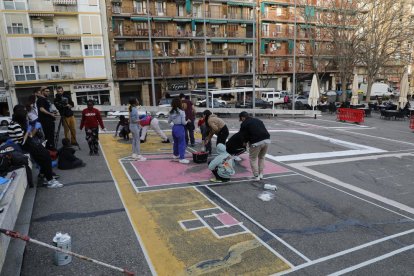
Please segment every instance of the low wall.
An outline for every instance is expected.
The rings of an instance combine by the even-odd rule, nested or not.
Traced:
[[[8,229],[10,230],[14,229],[15,225],[20,209],[27,186],[27,180],[25,167],[20,169],[16,170],[17,175],[11,183],[0,202],[0,206],[5,209],[0,214],[0,228]],[[0,271],[2,270],[11,238],[3,234],[0,234]],[[6,176],[10,177],[11,173]]]

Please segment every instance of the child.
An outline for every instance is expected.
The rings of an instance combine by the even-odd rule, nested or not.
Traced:
[[[86,164],[81,160],[74,155],[75,151],[75,149],[71,147],[70,140],[66,138],[62,138],[62,143],[63,147],[58,150],[58,168],[62,170],[67,170],[86,166]]]
[[[206,126],[204,117],[201,117],[198,121],[198,126],[200,129],[200,130],[202,137],[203,145],[208,133],[208,131],[207,126]],[[205,145],[205,151],[209,153],[210,156],[212,152],[211,144],[211,141],[210,141],[206,144]]]
[[[130,134],[129,125],[129,121],[124,115],[120,115],[118,124],[117,125],[114,137],[116,137],[118,134],[118,129],[120,128],[119,135],[121,138],[122,136],[124,140],[128,141],[129,139],[129,132]]]
[[[185,159],[186,146],[185,137],[185,127],[188,122],[185,117],[185,113],[181,107],[181,102],[179,98],[174,98],[171,104],[171,109],[169,113],[169,117],[168,122],[169,124],[173,123],[172,131],[173,141],[174,139],[173,148],[173,159],[178,161],[182,164],[188,164],[189,160]]]
[[[226,151],[226,147],[225,145],[221,143],[217,145],[217,151],[218,155],[214,159],[209,162],[208,168],[211,170],[215,177],[210,179],[211,182],[227,182],[229,181],[231,176],[235,174],[234,166],[234,162],[232,156],[228,153]]]
[[[163,139],[162,143],[170,143],[169,139],[161,129],[159,125],[159,122],[157,118],[154,118],[149,115],[139,115],[141,130],[140,142],[145,144],[148,129],[151,128]]]

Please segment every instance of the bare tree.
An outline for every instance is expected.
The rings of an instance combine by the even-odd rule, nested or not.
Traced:
[[[367,99],[370,99],[371,88],[381,70],[389,66],[393,66],[398,64],[403,67],[409,64],[411,57],[411,38],[413,35],[411,16],[411,11],[408,0],[364,0],[365,4],[358,16],[357,45],[356,49],[359,64],[365,67],[368,86],[367,93]]]

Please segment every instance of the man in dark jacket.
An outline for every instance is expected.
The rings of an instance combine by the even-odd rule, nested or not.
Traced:
[[[59,158],[58,159],[58,168],[62,170],[67,170],[86,166],[86,164],[81,160],[75,156],[75,149],[71,147],[70,141],[68,138],[64,138],[63,137],[62,142],[63,147],[59,149],[58,154]]]
[[[268,147],[271,142],[270,135],[262,121],[256,118],[250,117],[247,112],[244,111],[239,114],[239,118],[241,122],[240,132],[243,135],[244,141],[248,143],[250,147],[249,152],[249,156],[251,168],[256,180],[260,180],[263,179],[264,162]]]

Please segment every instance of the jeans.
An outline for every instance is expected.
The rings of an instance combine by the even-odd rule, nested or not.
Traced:
[[[140,128],[138,124],[130,124],[130,130],[132,134],[132,153],[135,154],[140,154]]]
[[[194,132],[195,129],[194,120],[191,120],[191,122],[187,123],[185,127],[186,132],[185,137],[186,144],[188,145],[189,140],[191,144],[193,144],[195,143]]]
[[[185,157],[186,144],[185,139],[185,129],[184,125],[174,125],[172,129],[172,134],[174,142],[173,147],[173,153],[175,156],[179,156],[179,159],[184,159]]]

